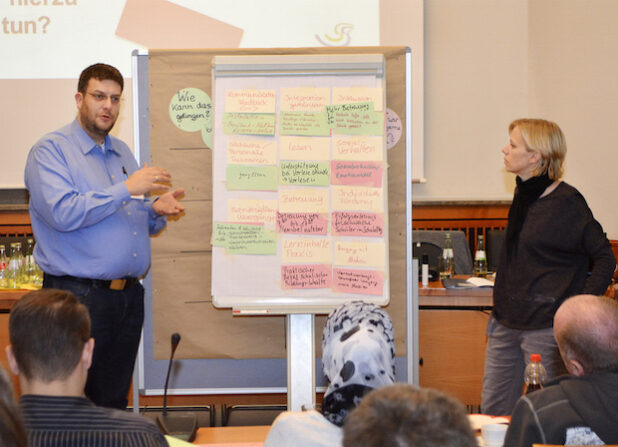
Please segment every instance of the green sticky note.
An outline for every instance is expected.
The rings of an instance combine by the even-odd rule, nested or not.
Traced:
[[[327,117],[327,121],[334,134],[357,135],[383,135],[384,117],[384,113],[374,111],[373,102],[364,102],[362,103],[357,103],[339,104],[325,107]]]
[[[257,166],[233,164],[228,164],[226,168],[226,185],[228,190],[274,191],[278,190],[277,179],[277,166]]]
[[[265,230],[262,225],[245,224],[241,224],[222,222],[215,222],[213,230],[213,245],[225,247],[227,254],[270,255],[275,255],[277,251],[276,236],[274,231]]]
[[[239,113],[224,113],[222,120],[225,134],[263,135],[274,135],[275,131],[275,114],[261,114]]]
[[[330,129],[328,125],[326,112],[296,112],[282,111],[279,117],[280,121],[279,128],[279,133],[282,135],[319,136],[330,136]]]
[[[324,186],[329,186],[330,182],[330,162],[300,161],[282,161],[279,166],[279,184],[284,185]]]

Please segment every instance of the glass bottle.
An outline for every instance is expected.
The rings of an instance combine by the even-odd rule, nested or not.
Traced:
[[[7,287],[15,289],[19,288],[22,281],[21,249],[21,244],[15,242],[10,244],[10,256],[7,271]]]
[[[442,251],[442,255],[440,259],[440,279],[448,278],[452,278],[454,271],[454,260],[452,244],[452,239],[451,234],[447,232],[445,236],[444,246]]]
[[[8,259],[5,252],[5,246],[0,244],[0,288],[4,288],[8,287],[7,274],[8,274],[7,270],[8,266]]]
[[[547,374],[545,369],[541,362],[541,354],[530,354],[530,363],[526,366],[524,374],[524,387],[523,394],[527,394],[537,390],[542,389]]]
[[[37,271],[36,266],[33,255],[34,244],[34,240],[30,237],[27,241],[25,258],[24,263],[24,271],[23,269],[24,282],[30,284],[36,282]]]
[[[474,264],[474,268],[473,272],[475,277],[483,277],[483,278],[487,276],[487,264],[486,253],[484,243],[484,239],[483,235],[478,235],[477,244],[475,255]]]

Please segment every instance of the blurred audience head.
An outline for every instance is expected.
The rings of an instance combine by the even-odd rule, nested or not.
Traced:
[[[600,372],[618,370],[618,301],[603,296],[585,295],[577,295],[566,300],[559,308],[554,317],[554,333],[564,362],[570,374],[576,376]]]
[[[343,447],[477,447],[477,441],[463,405],[453,398],[433,389],[422,389],[411,385],[399,383],[373,391],[366,396],[356,409],[351,412],[343,427]]]
[[[340,306],[329,315],[323,332],[322,343],[322,358],[324,374],[329,382],[322,404],[322,411],[325,417],[335,425],[342,426],[349,411],[357,406],[365,394],[372,390],[395,383],[395,357],[394,338],[392,321],[386,312],[376,305],[359,301],[353,301]]]
[[[26,447],[28,444],[27,437],[23,422],[19,410],[15,401],[12,384],[4,369],[0,365],[0,445],[4,447]]]
[[[82,358],[85,344],[90,342],[90,318],[86,308],[71,292],[54,289],[42,289],[25,294],[10,311],[9,326],[10,346],[6,349],[13,372],[18,373],[28,380],[38,380],[46,383],[65,379],[72,374]]]
[[[529,151],[538,151],[541,156],[538,164],[532,174],[538,176],[547,173],[549,178],[553,180],[559,180],[562,176],[563,170],[562,166],[566,155],[566,140],[559,126],[553,122],[541,119],[533,119],[526,118],[513,121],[509,126],[509,134],[517,127]]]

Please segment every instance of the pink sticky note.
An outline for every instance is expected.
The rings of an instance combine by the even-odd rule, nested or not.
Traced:
[[[333,271],[333,291],[343,293],[353,293],[369,295],[382,295],[383,291],[383,272],[370,270],[346,269],[339,269],[335,268]]]
[[[375,187],[382,187],[382,178],[383,166],[381,162],[363,161],[343,161],[333,160],[331,163],[331,184],[336,185],[366,186]]]
[[[283,265],[281,268],[282,289],[303,289],[330,288],[332,282],[331,265],[318,264],[316,265]]]
[[[277,233],[294,234],[317,234],[326,235],[328,228],[328,215],[324,213],[281,213],[277,212]]]
[[[384,218],[382,213],[364,212],[336,212],[332,212],[331,231],[333,235],[342,236],[359,236],[380,237],[384,236]]]

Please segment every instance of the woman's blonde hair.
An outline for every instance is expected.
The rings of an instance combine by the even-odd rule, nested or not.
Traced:
[[[542,157],[532,174],[538,176],[547,173],[550,179],[554,180],[558,180],[562,177],[563,171],[562,165],[566,155],[566,142],[563,133],[557,124],[553,122],[541,119],[530,119],[526,118],[514,120],[509,126],[509,134],[517,126],[529,151],[538,151]]]

